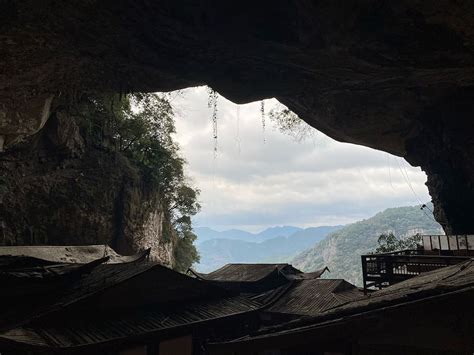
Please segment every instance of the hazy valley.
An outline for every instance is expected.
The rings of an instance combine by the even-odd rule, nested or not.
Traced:
[[[418,233],[442,233],[441,226],[433,219],[430,210],[421,210],[419,206],[407,206],[409,207],[389,208],[367,219],[343,226],[332,226],[312,227],[304,229],[291,226],[275,227],[269,228],[259,233],[251,233],[236,229],[219,232],[206,227],[196,228],[195,232],[198,236],[196,243],[201,258],[200,263],[194,266],[199,272],[209,272],[229,263],[285,262],[290,263],[303,271],[312,271],[327,266],[331,272],[324,275],[330,278],[343,278],[360,286],[361,276],[360,255],[373,251],[377,246],[377,238],[381,233],[392,232],[398,236],[408,236]]]

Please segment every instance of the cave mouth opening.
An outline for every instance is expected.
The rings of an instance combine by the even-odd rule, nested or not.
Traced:
[[[278,225],[293,225],[302,227],[345,224],[367,218],[386,208],[413,205],[422,205],[431,200],[425,185],[426,175],[418,168],[411,166],[401,158],[373,149],[357,145],[338,142],[313,128],[293,114],[281,115],[288,110],[275,99],[270,99],[239,105],[219,95],[217,101],[217,144],[214,138],[216,118],[216,106],[209,104],[210,93],[205,87],[194,87],[172,94],[177,113],[176,121],[177,129],[176,139],[181,147],[183,156],[187,161],[187,171],[201,192],[202,210],[195,218],[198,225],[214,228],[220,230],[237,228],[254,232]],[[426,218],[433,222],[432,213],[427,209]]]

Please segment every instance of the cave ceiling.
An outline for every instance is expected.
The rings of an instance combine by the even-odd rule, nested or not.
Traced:
[[[474,89],[474,1],[373,0],[215,1],[78,0],[62,1],[6,0],[0,2],[0,136],[6,147],[40,130],[54,106],[55,98],[75,96],[83,92],[102,92],[167,91],[206,84],[237,104],[273,97],[286,105],[308,123],[336,140],[364,145],[404,157],[412,164],[420,166],[427,172],[429,189],[434,201],[438,220],[450,225],[451,231],[466,231],[471,225],[464,216],[458,224],[456,215],[473,213],[465,208],[474,201],[473,182],[474,178],[472,124]],[[459,189],[465,193],[458,202],[451,194],[459,195]]]

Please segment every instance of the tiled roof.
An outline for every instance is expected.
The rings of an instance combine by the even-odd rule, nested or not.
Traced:
[[[358,298],[363,297],[363,293],[355,286],[344,280],[322,279],[317,278],[315,279],[309,279],[295,280],[291,287],[270,307],[266,310],[269,312],[291,314],[305,316],[313,316],[324,312],[329,309]]]
[[[228,264],[213,272],[206,274],[196,274],[200,277],[206,280],[212,281],[233,282],[256,282],[266,277],[274,272],[281,272],[284,274],[298,274],[302,272],[290,265],[281,263],[283,264]]]
[[[117,263],[132,262],[142,257],[150,251],[146,251],[130,256],[124,256],[117,253],[107,245],[87,245],[85,246],[0,246],[0,265],[2,265],[2,260],[8,260],[8,257],[27,257],[54,263],[87,263],[108,256],[109,258],[108,263]]]
[[[292,282],[291,281],[284,284],[268,290],[262,292],[254,293],[246,293],[245,295],[258,302],[263,305],[268,305],[272,304],[282,296],[291,286]]]
[[[52,348],[77,347],[113,341],[130,337],[140,336],[164,330],[218,319],[224,317],[229,317],[257,310],[260,305],[256,302],[240,296],[185,303],[175,307],[169,307],[168,305],[154,306],[128,312],[120,312],[110,315],[99,317],[89,317],[78,321],[73,319],[63,322],[55,323],[46,318],[24,327],[15,328],[0,335],[0,341],[7,341]]]
[[[109,300],[105,303],[111,307],[132,306],[137,307],[145,303],[155,303],[175,302],[213,297],[225,297],[229,292],[216,286],[179,273],[159,264],[144,261],[124,264],[102,264],[98,265],[79,277],[44,280],[11,283],[0,295],[1,306],[0,311],[0,330],[27,323],[32,320],[57,311],[94,296],[105,298],[104,294],[108,293]],[[123,285],[127,280],[145,278],[145,280],[140,279],[131,285],[127,284]]]
[[[0,330],[12,323],[19,324],[38,316],[49,313],[73,303],[113,286],[142,273],[154,267],[159,267],[155,264],[144,262],[137,263],[117,264],[104,264],[96,265],[87,274],[83,274],[78,277],[64,279],[60,278],[39,279],[35,282],[31,278],[25,282],[19,282],[9,283],[0,295],[0,301],[4,304],[8,303],[10,307],[2,307],[0,314]]]
[[[261,303],[242,296],[234,296],[230,292],[204,281],[181,274],[158,264],[146,262],[137,262],[122,264],[106,264],[96,265],[87,273],[62,283],[49,282],[44,278],[40,278],[36,284],[42,292],[34,297],[20,297],[11,299],[12,303],[8,309],[5,307],[1,315],[3,329],[0,333],[0,341],[28,344],[34,346],[66,347],[79,346],[109,341],[192,324],[253,311],[261,307]],[[67,267],[85,267],[87,265],[67,265]],[[14,288],[9,288],[8,292],[15,292]],[[82,316],[77,317],[78,311]],[[69,314],[76,314],[70,318]]]
[[[462,292],[474,292],[474,258],[463,263],[427,272],[413,278],[372,293],[368,296],[348,302],[317,315],[267,328],[263,328],[256,333],[240,339],[236,339],[227,343],[243,343],[265,338],[272,338],[306,331],[310,329],[319,329],[334,322],[344,322],[350,318],[367,315],[373,317],[372,312],[384,311],[392,306],[401,307],[415,301],[432,300],[436,296],[444,297],[450,294],[458,294]]]

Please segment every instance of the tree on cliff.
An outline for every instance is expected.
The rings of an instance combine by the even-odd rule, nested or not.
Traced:
[[[396,237],[393,233],[384,234],[379,235],[377,242],[378,246],[375,251],[375,253],[385,253],[399,251],[407,249],[417,249],[421,242],[421,235],[417,234],[404,238],[400,237]]]
[[[279,104],[270,110],[268,115],[270,119],[281,132],[292,137],[295,141],[300,142],[314,135],[315,130],[304,121],[296,114],[290,110],[286,106]]]
[[[185,160],[180,156],[179,146],[173,140],[172,134],[175,133],[174,116],[172,105],[166,95],[153,93],[145,94],[140,93],[123,96],[111,95],[89,98],[95,113],[91,128],[94,134],[110,137],[110,146],[123,154],[146,176],[148,180],[157,190],[164,209],[166,222],[163,228],[164,237],[171,238],[173,234],[176,238],[174,251],[175,263],[174,267],[180,271],[185,271],[195,262],[199,260],[199,256],[193,243],[196,237],[192,232],[192,225],[191,218],[201,209],[198,200],[199,191],[190,185],[184,173]]]

